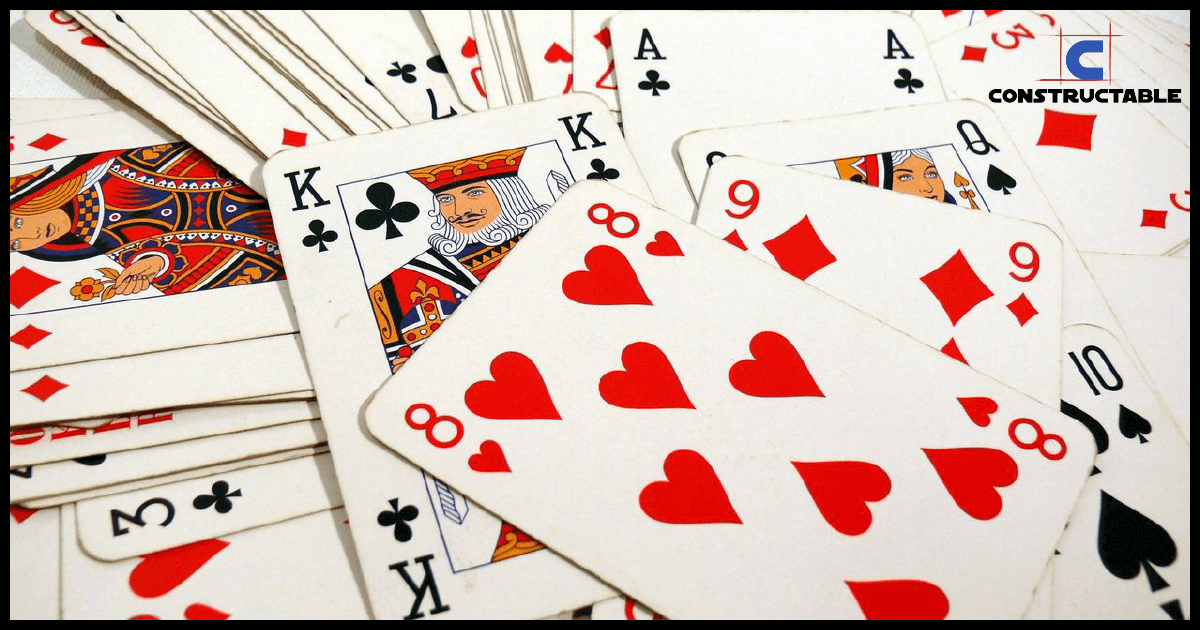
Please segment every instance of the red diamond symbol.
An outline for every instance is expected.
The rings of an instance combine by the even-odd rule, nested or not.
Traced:
[[[39,510],[36,509],[31,509],[23,508],[14,505],[10,505],[10,513],[19,525],[22,523]]]
[[[55,147],[66,140],[65,139],[50,133],[46,133],[28,145],[30,146],[45,151],[47,151]]]
[[[994,295],[972,269],[960,249],[940,267],[920,278],[938,301],[953,325],[959,320],[977,305]]]
[[[942,13],[944,17],[948,17],[952,15],[954,15],[958,13],[961,13],[961,10],[941,10],[941,14]]]
[[[31,270],[23,266],[10,275],[10,304],[17,308],[21,308],[28,302],[59,282]]]
[[[764,247],[772,254],[780,268],[801,280],[805,280],[816,272],[837,260],[820,239],[807,216],[804,219],[779,235],[763,243]]]
[[[68,386],[68,385],[57,380],[47,375],[44,375],[28,387],[21,390],[44,402],[49,398],[55,394]]]
[[[1074,114],[1045,109],[1044,114],[1044,120],[1041,134],[1036,144],[1040,146],[1060,146],[1091,151],[1092,135],[1096,114]]]
[[[985,48],[970,46],[964,46],[963,52],[961,58],[964,61],[972,61],[983,62],[987,49]]]
[[[746,252],[747,248],[736,229],[735,229],[725,237],[722,240]]]
[[[28,349],[52,333],[44,330],[32,325],[28,325],[10,337],[10,341]]]
[[[294,131],[284,128],[282,144],[295,147],[300,147],[306,144],[307,133]]]
[[[611,47],[611,35],[608,27],[605,27],[592,36],[607,49]]]
[[[1013,313],[1019,324],[1022,328],[1026,322],[1039,313],[1029,301],[1023,292],[1012,302],[1006,306]]]
[[[1157,210],[1143,209],[1143,214],[1141,226],[1148,227],[1165,228],[1167,215],[1167,211]]]
[[[941,349],[942,353],[963,363],[969,365],[963,356],[954,339],[952,337]]]

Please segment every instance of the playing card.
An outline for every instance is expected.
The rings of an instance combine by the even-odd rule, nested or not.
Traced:
[[[328,452],[328,446],[304,447],[236,461],[206,466],[162,475],[57,495],[30,499],[23,502],[23,507],[38,509],[76,503],[94,498],[125,493],[166,484],[260,466],[312,456]],[[27,470],[10,470],[10,475],[25,474]]]
[[[123,112],[13,125],[10,129],[10,303],[11,371],[292,332],[296,330],[286,290],[285,276],[265,200],[189,144],[179,141],[140,115]]]
[[[1151,115],[1143,104],[1128,101],[1117,68],[1107,68],[1113,84],[1074,82],[1064,89],[1078,90],[1077,99],[1100,91],[1105,102],[1064,103],[1053,91],[1060,86],[1041,79],[1072,78],[1061,69],[1079,63],[1076,42],[1086,38],[1059,36],[1056,29],[1075,26],[1067,14],[1008,12],[940,40],[930,47],[950,96],[986,101],[996,93],[1002,102],[993,104],[993,110],[1011,135],[1079,251],[1159,255],[1171,252],[1190,238],[1189,150]],[[1003,102],[1005,90],[1011,90],[1013,100],[1021,89],[1035,97],[1039,88],[1047,102]],[[1138,164],[1146,173],[1145,177],[1128,178],[1120,164]],[[1160,90],[1164,99],[1168,89],[1183,89],[1182,85],[1163,84]],[[1090,68],[1103,74],[1104,68]]]
[[[243,404],[160,411],[121,416],[90,422],[24,427],[10,430],[9,469],[31,465],[139,449],[211,436],[233,433],[318,418],[316,403],[305,400],[262,404]]]
[[[659,204],[687,219],[694,206],[673,151],[677,140],[687,132],[730,125],[821,116],[946,100],[920,28],[909,17],[898,14],[762,12],[674,12],[628,11],[612,18],[610,27],[625,137]],[[788,59],[808,59],[791,63],[770,63],[786,49]]]
[[[577,92],[587,92],[600,96],[620,122],[614,60],[612,56],[611,33],[608,28],[608,20],[618,12],[614,10],[577,10],[572,10],[573,45],[572,49],[574,82],[573,89]]]
[[[1024,610],[1093,461],[1094,449],[1085,430],[1054,410],[1018,393],[609,185],[583,182],[567,194],[490,283],[376,394],[364,413],[368,429],[381,441],[571,558],[623,592],[668,617],[1018,617]],[[694,282],[715,267],[737,283]],[[709,580],[718,554],[721,570],[738,580]],[[561,335],[539,323],[569,320]],[[468,334],[485,326],[504,335]]]
[[[523,64],[527,77],[532,101],[571,92],[573,83],[572,29],[571,10],[514,10],[509,12],[515,29]]]
[[[1064,347],[1070,370],[1064,369],[1063,411],[1090,430],[1098,450],[1095,466],[1064,534],[1056,548],[1052,609],[1054,619],[1184,619],[1190,612],[1190,451],[1186,440],[1114,337],[1105,331],[1085,324],[1064,330]]]
[[[948,212],[925,200],[744,158],[730,157],[719,161],[710,169],[695,225],[934,348],[1050,406],[1059,400],[1062,275],[1061,242],[1047,227],[980,212]],[[930,153],[887,153],[898,178],[907,176],[937,183],[945,176],[933,170]],[[937,199],[946,200],[945,190]]]
[[[292,106],[192,14],[186,11],[129,11],[119,14],[124,22],[187,81],[263,155],[268,157],[284,149],[324,141],[324,136]]]
[[[280,44],[255,21],[240,14],[241,22],[229,18],[226,12],[192,11],[195,17],[252,69],[329,140],[348,137],[347,127],[356,133],[369,133],[383,128],[354,107],[343,97],[299,61],[287,47]],[[294,80],[286,73],[302,72],[309,71]],[[322,107],[322,96],[330,103],[328,111]]]
[[[159,83],[162,87],[183,99],[199,112],[206,116],[228,134],[237,138],[240,142],[249,145],[249,140],[230,123],[204,96],[111,10],[87,10],[68,12],[78,23],[96,33],[100,41]]]
[[[577,179],[605,177],[642,195],[649,195],[614,122],[598,98],[572,95],[339,142],[283,156],[271,162],[272,203],[286,240],[289,271],[303,283],[292,288],[306,332],[305,347],[317,386],[322,420],[328,432],[373,610],[379,619],[418,615],[540,617],[611,596],[611,591],[526,536],[376,444],[363,433],[358,420],[363,404],[391,372],[405,363],[515,247],[557,198]],[[435,580],[447,610],[417,590],[423,575]],[[514,584],[545,594],[535,599],[509,596]],[[417,533],[401,535],[393,524],[416,519]]]
[[[129,558],[333,508],[343,504],[334,480],[330,455],[324,454],[254,467],[79,502],[76,507],[78,534],[81,546],[94,558],[111,561]]]
[[[60,510],[56,508],[41,510],[32,510],[10,505],[10,620],[59,619],[59,567],[60,555],[59,528]]]
[[[488,108],[487,95],[479,62],[479,52],[472,28],[469,10],[421,10],[421,14],[425,24],[444,63],[461,102],[471,111],[482,111]]]
[[[231,401],[269,394],[296,392],[312,389],[312,382],[306,369],[298,334],[290,334],[100,360],[10,372],[10,426],[35,425],[76,418],[101,417],[150,410]]]
[[[488,89],[486,93],[489,109],[527,102],[532,98],[521,54],[517,49],[519,44],[516,34],[511,11],[487,10],[470,10],[471,25],[479,54],[479,62],[485,85]]]
[[[307,420],[215,436],[211,436],[135,450],[128,450],[108,454],[100,453],[67,460],[27,466],[21,475],[10,474],[10,502],[23,503],[31,499],[59,495],[151,477],[158,477],[179,471],[246,459],[252,457],[315,445],[325,441],[325,436],[318,420]]]
[[[463,107],[446,75],[447,68],[423,31],[419,17],[414,18],[413,11],[395,10],[379,10],[363,13],[329,10],[309,10],[304,11],[354,64],[362,75],[387,98],[408,122],[417,123],[455,116]]]
[[[1086,254],[1084,260],[1109,304],[1151,381],[1185,437],[1190,440],[1190,260],[1145,256]]]
[[[59,48],[89,69],[156,119],[163,122],[181,136],[210,156],[253,189],[261,191],[261,176],[258,170],[263,159],[234,137],[227,135],[222,127],[193,108],[188,101],[175,93],[159,89],[161,84],[145,74],[129,61],[116,54],[110,46],[94,34],[81,30],[77,20],[64,21],[65,12],[30,10],[25,13],[25,21]]]
[[[89,556],[76,540],[75,508],[64,507],[62,609],[64,619],[300,619],[325,618],[367,619],[368,613],[360,579],[351,560],[346,512],[342,509],[326,510],[275,524],[116,562],[104,562]]]
[[[696,132],[680,140],[679,153],[694,190],[699,190],[709,163],[725,155],[739,155],[790,166],[919,197],[936,196],[962,210],[980,210],[1046,225],[1062,239],[1064,250],[1063,324],[1090,323],[1112,331],[1119,328],[1067,234],[996,114],[982,103],[959,101],[823,119],[787,122]],[[908,155],[914,164],[927,161],[936,173],[934,178],[923,165],[920,174],[897,171],[891,155]]]
[[[355,66],[338,48],[336,44],[303,12],[294,10],[262,10],[245,12],[273,37],[284,45],[327,83],[342,91],[338,96],[352,102],[364,112],[381,123],[381,128],[394,128],[408,125],[399,111]]]

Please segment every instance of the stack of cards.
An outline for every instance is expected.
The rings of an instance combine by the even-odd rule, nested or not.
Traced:
[[[68,54],[122,100],[10,100],[10,617],[15,618],[683,619],[687,618],[1030,619],[1190,618],[1190,28],[1139,13],[1119,11],[726,12],[569,10],[183,11],[26,11],[48,55]]]

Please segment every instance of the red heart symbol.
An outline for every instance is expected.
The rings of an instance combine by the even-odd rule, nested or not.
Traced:
[[[674,237],[669,233],[665,231],[660,231],[655,234],[655,240],[646,245],[646,249],[647,253],[657,256],[683,256],[683,253]]]
[[[592,305],[653,304],[646,295],[637,275],[624,255],[618,249],[605,245],[598,245],[589,250],[584,258],[585,270],[571,272],[563,279],[562,288],[564,295],[568,298],[579,303]]]
[[[754,358],[737,362],[729,369],[729,381],[734,388],[748,395],[758,397],[823,397],[823,394],[808,370],[802,357],[788,339],[776,332],[764,331],[755,335],[750,342],[749,349]]]
[[[547,62],[572,62],[573,58],[572,54],[557,43],[552,43],[546,51],[544,57]]]
[[[740,523],[742,522],[733,508],[721,483],[710,464],[697,452],[689,450],[675,450],[665,458],[663,469],[668,481],[652,482],[643,489],[639,497],[640,508],[652,519],[660,522],[674,524]]]
[[[867,620],[940,620],[945,618],[949,611],[949,603],[943,591],[935,584],[917,580],[891,580],[868,582],[846,582]]]
[[[517,352],[505,352],[495,357],[490,364],[490,374],[494,380],[482,380],[470,385],[465,394],[465,404],[475,414],[481,417],[493,419],[562,419],[550,397],[543,378],[534,363],[526,356]]]
[[[103,41],[98,37],[94,35],[89,35],[82,38],[81,43],[84,45],[103,48],[108,48],[109,46]]]
[[[995,488],[1009,486],[1018,479],[1018,467],[1014,460],[1004,451],[990,448],[960,448],[956,449],[922,449],[937,472],[943,484],[957,505],[970,516],[979,520],[990,520],[1002,511],[1002,500]]]
[[[36,512],[39,510],[35,509],[30,509],[19,507],[14,505],[10,505],[10,513],[19,525],[29,518]]]
[[[864,533],[871,525],[872,515],[866,503],[880,501],[890,493],[891,481],[885,471],[877,465],[865,462],[847,461],[828,462],[792,462],[825,520],[838,532],[852,536]]]
[[[477,46],[473,37],[468,37],[461,48],[461,54],[467,58],[474,58],[477,54]]]
[[[230,544],[218,539],[205,540],[147,555],[134,567],[129,576],[130,587],[136,595],[146,598],[158,597],[167,593],[185,581],[219,552]]]
[[[611,371],[601,377],[599,384],[599,391],[602,398],[611,405],[624,408],[694,408],[669,360],[659,348],[652,344],[638,341],[625,347],[621,359],[624,370]]]
[[[987,427],[991,421],[990,415],[994,413],[998,410],[998,404],[993,400],[986,397],[969,397],[965,398],[956,398],[973,423],[980,427]]]
[[[469,456],[468,463],[470,468],[478,472],[512,472],[499,444],[492,440],[486,440],[480,444],[480,452]]]
[[[229,614],[204,604],[195,603],[188,606],[185,610],[184,615],[185,619],[192,620],[224,620],[229,618]]]

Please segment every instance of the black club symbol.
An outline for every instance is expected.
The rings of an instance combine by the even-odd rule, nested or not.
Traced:
[[[102,464],[106,461],[106,454],[100,454],[98,455],[94,455],[73,459],[78,463],[89,466],[96,466]]]
[[[646,74],[646,80],[638,83],[638,88],[642,90],[647,90],[652,92],[652,96],[660,96],[660,90],[666,91],[670,88],[669,82],[660,79],[660,74],[654,70],[649,70]]]
[[[420,512],[414,505],[407,505],[403,508],[399,508],[397,498],[387,500],[392,509],[381,511],[377,517],[377,522],[383,527],[394,526],[394,539],[400,542],[405,542],[411,539],[412,531],[407,522],[415,520]]]
[[[302,243],[307,247],[318,246],[318,252],[329,251],[324,243],[331,243],[339,238],[336,232],[332,230],[326,230],[323,221],[319,220],[314,220],[309,223],[309,228],[312,233],[302,239]]]
[[[909,94],[915,93],[915,89],[919,89],[923,87],[923,81],[912,78],[912,72],[904,68],[898,70],[899,78],[893,81],[896,88],[903,89],[907,88]]]
[[[416,66],[412,64],[405,64],[402,66],[397,62],[392,62],[393,69],[387,70],[387,75],[393,77],[400,76],[405,83],[414,83],[418,79],[412,74],[416,71]]]
[[[212,484],[211,495],[205,494],[197,495],[193,501],[194,508],[202,510],[214,505],[217,512],[223,514],[229,512],[233,506],[232,502],[229,497],[242,496],[240,489],[230,492],[228,483],[222,480]]]
[[[394,204],[395,192],[391,185],[383,182],[378,182],[368,187],[366,194],[367,200],[375,207],[361,211],[356,215],[355,222],[360,228],[368,230],[376,229],[385,223],[387,223],[386,240],[403,236],[394,222],[404,223],[411,222],[419,216],[420,212],[416,205],[407,201]]]
[[[593,159],[590,164],[594,172],[587,174],[585,178],[596,180],[610,180],[618,178],[620,174],[618,170],[614,168],[607,168],[603,160],[599,159]]]

